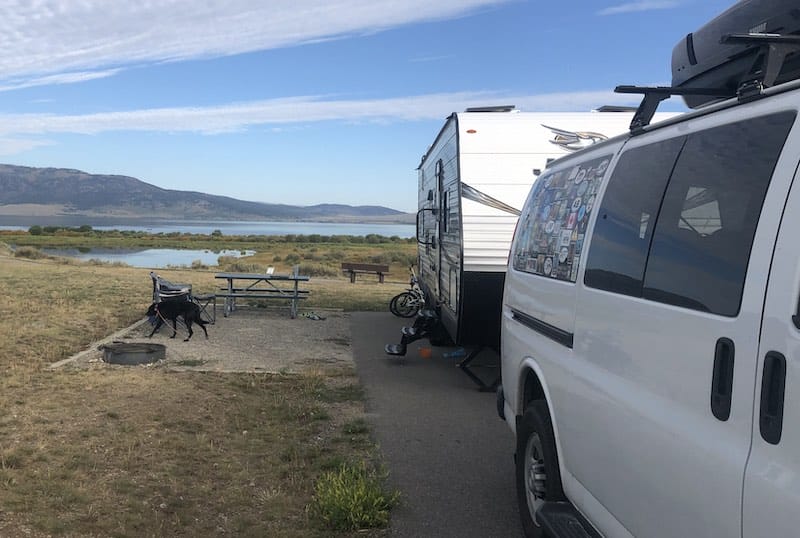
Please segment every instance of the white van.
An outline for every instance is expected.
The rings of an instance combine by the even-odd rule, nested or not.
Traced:
[[[513,240],[505,284],[501,340],[503,382],[498,394],[498,411],[517,436],[516,477],[522,524],[527,536],[685,537],[800,536],[800,155],[800,82],[781,82],[796,77],[798,19],[793,1],[743,1],[677,45],[672,61],[690,51],[697,75],[705,67],[710,77],[683,77],[695,87],[712,88],[691,113],[654,125],[638,122],[631,134],[612,139],[552,163],[530,191]],[[718,81],[701,46],[722,47],[713,35],[735,18],[737,27],[725,27],[725,34],[765,32],[733,40],[740,44],[739,55],[725,55],[725,59],[762,56],[761,70],[742,72],[733,89],[739,97],[711,102],[731,80],[735,66],[727,65],[725,84],[709,84]],[[782,20],[788,39],[773,35],[774,19],[794,9],[793,28]],[[766,17],[758,9],[783,9]]]

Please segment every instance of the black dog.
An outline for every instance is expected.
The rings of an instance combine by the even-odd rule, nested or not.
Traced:
[[[153,336],[167,320],[171,320],[173,327],[173,335],[169,338],[175,338],[177,331],[176,321],[178,317],[181,317],[188,330],[188,337],[183,341],[189,341],[193,334],[192,325],[194,323],[198,324],[202,329],[205,334],[206,339],[208,339],[208,334],[205,325],[208,323],[201,319],[199,306],[191,301],[176,300],[174,301],[165,301],[151,304],[147,312],[148,317],[155,317],[157,321],[154,328],[149,337]]]

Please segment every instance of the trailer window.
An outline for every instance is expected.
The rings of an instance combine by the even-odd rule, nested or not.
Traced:
[[[578,164],[572,168],[544,174],[537,180],[518,224],[517,240],[515,241],[512,261],[514,269],[564,281],[575,282],[589,216],[593,208],[596,194],[602,182],[612,155],[607,155]]]

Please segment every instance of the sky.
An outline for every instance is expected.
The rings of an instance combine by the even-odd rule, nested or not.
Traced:
[[[204,192],[246,200],[307,206],[322,203],[381,206],[416,212],[417,164],[449,115],[471,106],[511,104],[526,112],[587,111],[605,104],[637,105],[638,97],[612,93],[619,84],[669,85],[671,51],[678,41],[735,3],[731,0],[261,0],[81,0],[3,0],[0,13],[0,162],[25,166],[71,168],[91,173],[128,175],[163,188]],[[685,110],[675,97],[663,105],[661,110]]]

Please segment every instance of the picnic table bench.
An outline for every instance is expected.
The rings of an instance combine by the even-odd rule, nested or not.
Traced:
[[[231,273],[216,273],[215,278],[227,280],[227,284],[216,296],[225,298],[225,307],[224,312],[225,318],[236,309],[236,298],[263,299],[283,299],[290,301],[290,314],[292,319],[296,318],[298,302],[308,297],[309,291],[299,289],[298,283],[311,280],[309,276],[294,274]]]
[[[389,266],[381,264],[355,263],[342,262],[341,267],[343,272],[349,274],[351,283],[355,282],[357,272],[358,273],[368,273],[377,274],[379,277],[379,282],[384,284],[384,275],[389,273]]]

